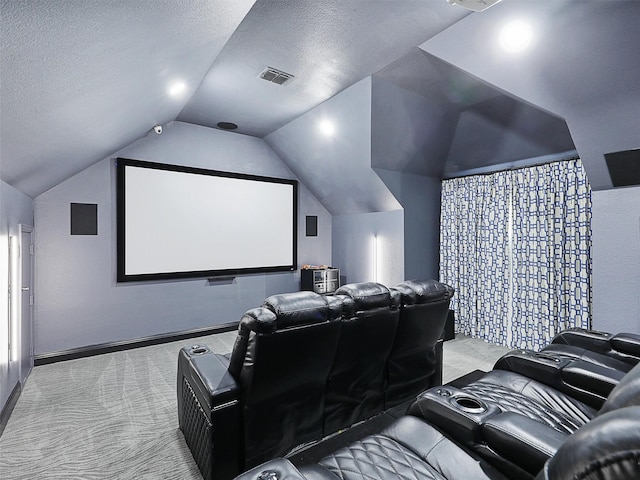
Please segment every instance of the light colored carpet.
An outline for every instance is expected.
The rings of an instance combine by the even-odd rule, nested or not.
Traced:
[[[200,480],[201,476],[178,428],[176,400],[177,353],[182,346],[204,343],[217,353],[229,353],[236,336],[235,331],[205,337],[36,367],[31,374],[0,440],[0,479],[15,480],[77,479],[81,480],[106,479],[113,480],[146,479]],[[509,349],[488,344],[480,340],[461,336],[444,344],[444,383],[476,369],[490,370],[496,359]]]
[[[444,343],[443,374],[443,383],[447,383],[468,373],[475,370],[491,371],[496,361],[503,355],[513,349],[509,347],[505,347],[487,343],[480,339],[468,337],[463,335],[457,335],[455,339]]]

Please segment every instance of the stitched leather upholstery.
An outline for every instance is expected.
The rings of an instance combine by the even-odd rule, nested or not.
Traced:
[[[366,437],[322,459],[319,464],[341,480],[386,479],[426,480],[459,479],[503,479],[503,475],[483,461],[478,459],[462,449],[428,424],[416,418],[407,416],[399,419],[379,434]],[[305,475],[305,468],[300,470]]]
[[[463,388],[466,391],[486,402],[497,405],[503,412],[512,412],[521,414],[553,428],[561,432],[570,434],[582,425],[586,423],[588,419],[581,421],[575,419],[561,412],[554,411],[523,395],[510,389],[500,386],[502,385],[480,382]]]
[[[605,413],[597,418],[568,438],[536,478],[536,480],[582,480],[587,479],[610,480],[628,480],[640,478],[640,407],[634,406],[619,409],[613,412]]]
[[[448,314],[450,302],[454,292],[451,286],[433,280],[408,280],[395,287],[401,294],[402,311],[393,347],[387,365],[388,371],[387,375],[388,383],[386,398],[386,408],[392,407],[415,397],[424,390],[441,383],[441,364],[436,357],[436,345],[441,337]]]
[[[416,418],[402,417],[377,435],[368,436],[322,459],[318,465],[307,465],[297,468],[285,459],[275,459],[239,476],[237,480],[373,480],[504,480],[505,476],[486,462],[458,446],[429,425]],[[535,480],[634,480],[640,477],[640,406],[633,406],[603,414],[568,437],[535,478]],[[531,478],[518,475],[509,478]]]
[[[374,435],[352,444],[320,462],[325,467],[342,479],[359,478],[394,478],[411,480],[424,479],[438,479],[443,478],[436,471],[411,451],[405,448],[396,441],[382,435]]]
[[[244,433],[245,466],[252,466],[271,458],[284,454],[297,445],[322,438],[322,421],[325,407],[324,398],[325,387],[338,339],[340,325],[341,309],[332,304],[340,301],[310,292],[295,292],[267,298],[258,314],[247,312],[240,322],[238,339],[231,357],[231,363],[243,361],[236,377],[240,386],[243,413]]]
[[[550,387],[513,372],[494,370],[477,381],[470,384],[462,389],[485,401],[497,405],[502,411],[519,413],[545,424],[561,432],[571,433],[586,423],[596,415],[596,410]]]
[[[343,301],[343,312],[337,349],[326,385],[326,400],[324,434],[327,435],[377,414],[383,410],[386,385],[385,369],[388,357],[391,350],[398,325],[400,313],[400,294],[378,283],[366,282],[346,285],[336,291],[336,295]]]
[[[564,357],[579,358],[613,368],[627,371],[640,361],[640,335],[631,333],[624,333],[612,334],[600,331],[577,328],[569,328],[557,334],[552,340],[551,344],[541,350]],[[620,362],[628,364],[630,368],[620,364]]]
[[[579,359],[605,367],[624,372],[630,371],[634,365],[630,363],[622,361],[608,355],[591,351],[585,348],[569,345],[551,344],[541,350],[543,352],[554,355],[561,358]]]
[[[381,412],[385,405],[389,356],[395,340],[400,314],[400,292],[377,283],[369,283],[343,285],[336,295],[323,296],[313,292],[300,292],[270,296],[261,307],[250,309],[242,316],[233,350],[230,355],[215,355],[204,346],[203,353],[196,353],[201,348],[183,348],[179,357],[177,391],[179,425],[186,438],[202,438],[201,425],[183,421],[192,398],[184,395],[186,377],[212,428],[212,434],[206,433],[201,447],[191,440],[188,444],[194,456],[205,458],[197,463],[206,478],[223,478],[229,475],[220,473],[249,467],[302,446]],[[448,298],[450,288],[434,281],[414,282],[416,304],[434,302],[443,295]],[[441,342],[435,360],[425,369],[427,376],[442,369]],[[429,335],[438,338],[441,329],[429,323]],[[211,462],[211,469],[203,464]]]

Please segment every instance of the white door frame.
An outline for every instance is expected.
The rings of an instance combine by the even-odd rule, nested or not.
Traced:
[[[33,367],[35,332],[33,320],[34,316],[35,297],[34,290],[34,275],[35,271],[34,258],[35,249],[34,244],[34,227],[29,225],[19,224],[19,239],[18,243],[19,247],[18,280],[18,312],[19,321],[18,326],[20,337],[19,346],[22,351],[23,341],[22,334],[25,325],[24,322],[28,322],[30,341],[27,352],[21,351],[19,360],[20,366],[20,371],[19,375],[20,381],[24,384]],[[30,259],[29,265],[30,271],[30,285],[26,287],[23,284],[23,255],[29,255]],[[23,288],[29,288],[31,298],[28,319],[23,318],[24,306],[22,302],[23,296],[22,294]],[[29,251],[23,251],[23,234],[29,233],[31,237],[31,241]],[[26,372],[23,371],[23,360],[26,354],[29,356],[29,366]]]

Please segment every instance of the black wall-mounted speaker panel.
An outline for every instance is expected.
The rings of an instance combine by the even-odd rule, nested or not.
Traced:
[[[97,210],[98,204],[71,203],[70,215],[71,235],[97,235],[98,233]]]
[[[605,154],[605,158],[612,181],[614,187],[640,185],[640,149],[635,149],[626,151],[614,152]]]
[[[309,237],[314,237],[318,236],[317,225],[317,221],[318,217],[316,216],[306,216],[306,236]]]

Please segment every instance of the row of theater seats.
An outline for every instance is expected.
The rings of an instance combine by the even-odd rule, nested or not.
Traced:
[[[414,399],[418,393],[442,382],[442,336],[453,288],[434,280],[404,282],[394,288],[371,282],[341,286],[333,295],[321,295],[311,292],[297,292],[271,296],[259,307],[247,311],[241,319],[234,348],[229,356],[216,355],[203,345],[182,348],[178,360],[177,394],[179,426],[205,480],[231,478],[243,470],[339,431],[390,408]]]
[[[316,463],[295,466],[284,458],[275,459],[238,476],[238,480],[306,480],[447,479],[521,479],[552,480],[586,479],[615,480],[640,479],[640,335],[612,334],[578,329],[561,332],[543,351],[515,350],[502,357],[491,371],[477,380],[456,388],[448,385],[432,388],[420,394],[405,415],[377,434],[367,436],[324,457]]]

